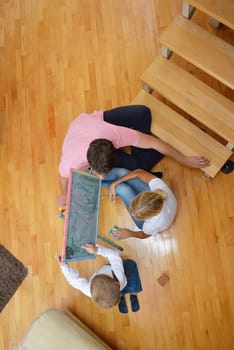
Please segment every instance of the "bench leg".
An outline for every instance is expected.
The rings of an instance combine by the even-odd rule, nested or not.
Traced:
[[[153,90],[151,87],[146,84],[144,84],[143,87],[144,91],[145,91],[150,94],[152,94]]]
[[[166,47],[163,46],[161,49],[161,53],[163,57],[167,58],[171,58],[170,57],[172,53],[172,51]]]
[[[185,1],[183,1],[182,14],[185,17],[189,19],[192,17],[194,10],[195,12],[195,7],[194,7]]]
[[[229,142],[229,143],[226,144],[226,147],[231,150],[233,150],[234,146],[233,144]]]
[[[206,179],[210,179],[211,177],[209,174],[205,173],[204,172],[204,176]]]
[[[211,18],[210,17],[209,22],[214,28],[218,28],[220,24],[220,22],[213,18]]]

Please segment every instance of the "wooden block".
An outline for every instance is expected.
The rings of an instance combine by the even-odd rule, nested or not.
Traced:
[[[162,273],[162,274],[161,276],[157,278],[157,282],[162,286],[164,286],[169,280],[170,279],[168,273]]]

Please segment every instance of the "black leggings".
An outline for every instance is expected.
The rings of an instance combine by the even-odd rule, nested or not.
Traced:
[[[104,121],[115,125],[127,127],[141,132],[146,134],[150,134],[151,122],[151,113],[149,108],[145,106],[141,105],[130,105],[116,108],[104,112]],[[117,150],[117,154],[115,167],[125,168],[131,170],[139,168],[149,171],[154,165],[160,161],[163,156],[160,152],[152,149],[145,149],[137,147],[131,146],[131,154],[127,154],[127,153],[120,149]]]

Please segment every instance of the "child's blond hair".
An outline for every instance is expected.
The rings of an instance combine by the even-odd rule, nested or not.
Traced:
[[[129,209],[131,214],[138,220],[144,220],[152,217],[160,213],[162,209],[164,202],[165,201],[167,197],[167,193],[162,190],[159,189],[153,192],[147,191],[139,193],[132,201]]]
[[[98,274],[92,279],[91,284],[91,295],[94,302],[100,306],[104,308],[110,308],[118,304],[120,299],[120,287],[118,283],[112,278],[104,274]]]

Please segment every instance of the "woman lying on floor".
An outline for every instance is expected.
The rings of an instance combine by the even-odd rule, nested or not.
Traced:
[[[140,169],[130,171],[123,169],[121,169],[123,176],[110,184],[109,189],[109,197],[111,201],[115,201],[117,195],[119,195],[120,191],[127,191],[121,198],[126,198],[126,193],[128,193],[128,200],[125,204],[135,223],[141,231],[133,231],[129,229],[123,228],[118,229],[112,232],[113,238],[118,239],[124,239],[132,237],[143,239],[168,229],[171,225],[176,215],[177,203],[175,196],[165,182],[159,178],[144,170]],[[138,190],[140,187],[141,191]]]

